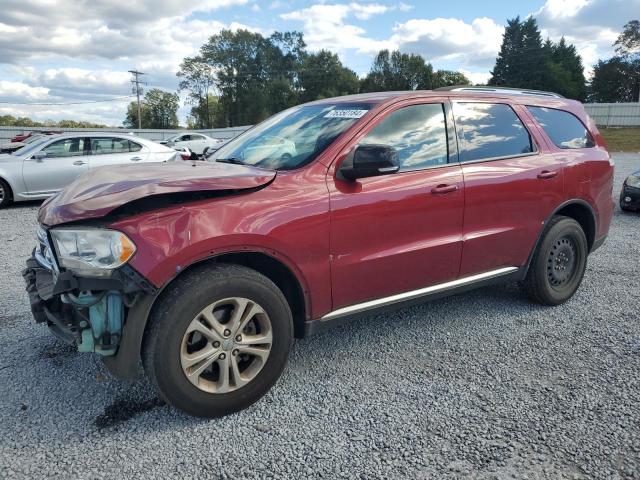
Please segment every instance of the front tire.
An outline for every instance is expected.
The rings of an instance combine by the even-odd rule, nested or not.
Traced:
[[[154,308],[144,338],[143,359],[145,371],[166,402],[191,415],[209,418],[223,416],[246,408],[264,396],[277,380],[285,367],[293,336],[293,323],[290,308],[282,292],[268,278],[253,270],[238,265],[218,264],[213,266],[197,267],[176,280]]]
[[[4,208],[12,203],[12,193],[10,187],[4,180],[0,179],[0,208]]]
[[[523,283],[524,290],[531,300],[544,305],[558,305],[564,303],[574,295],[581,283],[586,267],[588,252],[588,246],[585,234],[580,224],[570,217],[556,216],[548,224],[532,260],[526,277]]]

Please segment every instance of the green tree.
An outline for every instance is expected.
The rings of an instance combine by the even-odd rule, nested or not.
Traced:
[[[508,21],[505,30],[502,44],[488,85],[512,87],[528,89],[550,90],[575,99],[584,100],[586,93],[586,85],[583,69],[582,61],[574,45],[568,44],[563,37],[557,44],[549,40],[543,44],[539,28],[535,19],[530,17],[522,21],[517,17]]]
[[[201,57],[216,73],[215,83],[219,94],[219,102],[223,113],[223,126],[233,126],[257,123],[271,114],[295,104],[295,85],[301,57],[305,46],[302,35],[297,32],[276,32],[267,38],[258,33],[241,30],[234,31],[224,30],[214,35],[201,48]]]
[[[215,77],[212,68],[200,57],[188,57],[184,59],[177,74],[180,79],[178,90],[188,92],[187,103],[193,106],[191,110],[191,114],[194,120],[194,128],[212,128],[213,124],[213,113],[210,107],[210,92],[214,87]]]
[[[623,57],[627,57],[640,54],[640,20],[630,20],[623,28],[623,32],[618,37],[614,45],[616,48],[616,53]]]
[[[146,92],[141,103],[142,128],[163,129],[167,129],[178,128],[179,124],[177,116],[177,111],[179,107],[179,98],[178,94],[168,92],[155,88]],[[131,102],[128,107],[126,117],[123,123],[126,128],[137,128],[138,123],[137,118],[138,111],[136,102]]]
[[[432,89],[433,68],[419,55],[402,53],[398,51],[389,52],[389,50],[382,50],[377,54],[369,73],[362,81],[359,89],[364,92],[427,89]]]
[[[359,88],[359,81],[357,75],[351,70],[343,66],[337,55],[326,50],[322,50],[317,53],[307,54],[302,58],[298,74],[298,79],[300,91],[299,99],[302,103],[318,99],[357,93]]]
[[[541,78],[540,88],[544,90],[551,90],[564,96],[582,101],[586,99],[586,80],[584,74],[584,69],[581,58],[578,54],[574,45],[567,43],[564,37],[556,44],[547,39],[544,47],[546,60],[545,63],[545,75]]]
[[[589,91],[588,100],[591,102],[613,103],[618,102],[638,102],[640,91],[640,59],[630,61],[618,56],[605,60],[600,60],[594,67],[593,76],[589,85]]]
[[[491,73],[491,77],[488,83],[489,85],[504,86],[512,85],[519,80],[518,75],[518,69],[522,62],[522,55],[524,47],[524,35],[522,31],[522,25],[519,16],[513,19],[508,20],[505,29],[501,46],[494,68]]]
[[[589,87],[589,100],[595,102],[640,102],[640,21],[631,19],[624,27],[614,44],[617,55],[607,60],[600,60],[594,67],[594,72]]]
[[[432,88],[434,89],[444,87],[452,86],[471,85],[470,81],[463,73],[455,71],[443,70],[439,70],[433,73]]]

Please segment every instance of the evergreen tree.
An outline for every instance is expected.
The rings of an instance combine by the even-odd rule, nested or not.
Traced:
[[[541,34],[536,21],[533,17],[530,17],[522,23],[522,52],[514,63],[516,84],[523,88],[534,89],[538,89],[545,83],[547,54],[543,46]]]
[[[502,45],[489,81],[488,85],[505,86],[510,86],[519,80],[516,77],[518,68],[522,62],[523,44],[524,41],[522,29],[522,24],[519,17],[508,20],[503,37]]]
[[[586,95],[586,87],[582,61],[576,50],[575,46],[567,43],[563,37],[557,44],[548,39],[543,45],[539,28],[535,19],[530,17],[522,21],[517,17],[509,21],[503,36],[503,42],[489,81],[489,85],[554,91],[570,98],[584,100]]]

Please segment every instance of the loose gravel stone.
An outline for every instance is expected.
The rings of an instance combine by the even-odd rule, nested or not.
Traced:
[[[187,417],[162,403],[144,380],[131,384],[113,379],[96,356],[78,353],[52,338],[45,327],[33,323],[20,272],[34,245],[37,203],[16,205],[0,211],[0,470],[0,478],[199,478],[363,478],[640,478],[640,215],[616,211],[608,241],[590,257],[585,279],[576,296],[564,305],[552,308],[530,304],[514,285],[486,288],[379,316],[373,316],[295,343],[284,376],[264,399],[245,411],[221,419],[206,421]],[[616,154],[616,199],[624,177],[640,166],[640,155]]]

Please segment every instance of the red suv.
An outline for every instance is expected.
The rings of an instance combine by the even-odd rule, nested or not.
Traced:
[[[350,318],[498,282],[519,281],[532,300],[549,306],[565,302],[575,293],[583,278],[588,254],[603,244],[611,222],[613,165],[598,130],[579,103],[550,93],[501,89],[461,88],[440,91],[375,93],[322,100],[285,110],[234,139],[210,157],[211,161],[105,167],[90,172],[42,205],[39,214],[38,245],[24,272],[34,317],[81,351],[97,352],[116,376],[132,380],[142,366],[167,403],[197,416],[214,417],[245,408],[267,392],[283,371],[293,337],[301,337]]]

